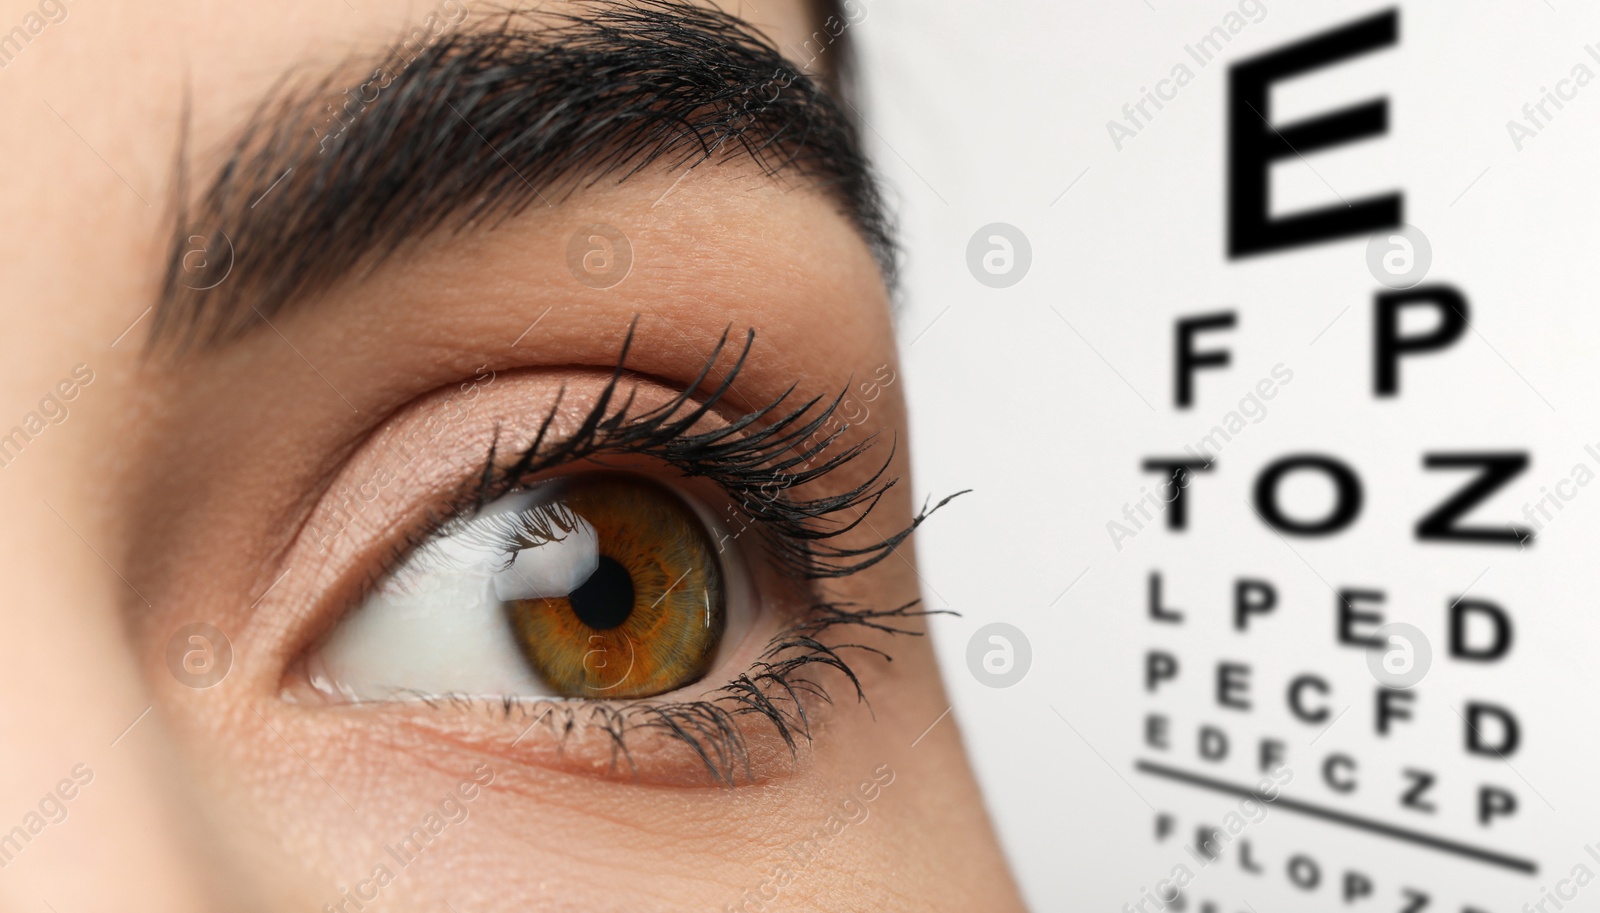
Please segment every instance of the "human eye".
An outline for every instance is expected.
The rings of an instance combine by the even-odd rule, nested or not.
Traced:
[[[838,397],[789,404],[787,394],[754,410],[722,414],[753,335],[719,384],[697,394],[725,351],[719,343],[696,381],[674,394],[626,379],[626,342],[615,372],[577,414],[558,401],[519,444],[498,425],[480,467],[447,487],[443,502],[420,514],[398,541],[352,545],[357,556],[388,553],[373,570],[358,556],[340,575],[362,581],[352,597],[329,599],[331,619],[284,674],[283,698],[306,709],[359,714],[372,726],[392,722],[477,739],[485,750],[510,749],[504,733],[515,732],[519,758],[609,776],[674,783],[700,778],[731,785],[772,776],[812,738],[815,718],[841,686],[859,701],[866,696],[852,663],[889,654],[836,635],[853,626],[893,634],[917,634],[908,621],[925,612],[915,604],[871,608],[829,599],[830,585],[886,558],[938,504],[887,536],[859,537],[870,511],[895,480],[885,477],[886,462],[857,471],[851,464],[874,460],[872,440],[843,445]],[[484,718],[513,726],[481,730]],[[849,469],[855,482],[833,481]]]

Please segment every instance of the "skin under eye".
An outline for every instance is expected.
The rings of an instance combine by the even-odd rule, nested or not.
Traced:
[[[329,699],[352,701],[456,695],[477,697],[636,698],[662,694],[691,684],[708,674],[728,636],[730,614],[738,635],[753,609],[734,550],[717,555],[709,513],[660,483],[632,473],[596,472],[564,476],[502,497],[467,517],[447,524],[380,583],[307,659],[306,674],[313,688]]]

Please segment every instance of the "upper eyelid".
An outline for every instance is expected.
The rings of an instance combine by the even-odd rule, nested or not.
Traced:
[[[475,503],[480,505],[556,466],[608,451],[638,453],[655,457],[689,474],[710,479],[744,507],[747,514],[770,530],[780,564],[794,575],[809,579],[844,577],[869,568],[890,555],[927,517],[964,492],[958,492],[918,511],[909,524],[862,546],[840,546],[832,543],[860,526],[899,479],[884,477],[894,460],[893,446],[875,472],[847,490],[810,498],[791,497],[792,490],[815,483],[869,452],[876,434],[856,443],[841,444],[848,423],[828,429],[821,439],[816,439],[844,400],[848,386],[830,401],[820,395],[780,412],[795,390],[792,386],[765,404],[734,418],[721,428],[691,433],[692,426],[715,409],[734,387],[756,341],[755,330],[748,330],[737,356],[717,385],[698,402],[693,395],[718,366],[728,342],[727,330],[708,354],[697,377],[671,401],[630,417],[633,393],[613,412],[607,412],[624,375],[637,320],[625,335],[611,380],[575,433],[547,448],[547,432],[558,410],[551,408],[533,439],[513,464],[500,470],[494,466],[496,442],[485,465]],[[858,516],[827,529],[823,525],[858,510]],[[770,496],[751,498],[758,491]]]
[[[663,459],[662,449],[677,449],[680,457],[686,441],[695,438],[716,448],[722,459],[739,458],[744,441],[770,442],[770,428],[757,424],[791,397],[792,389],[776,396],[764,406],[729,415],[722,410],[755,343],[755,331],[747,331],[737,356],[709,392],[696,395],[716,370],[727,348],[729,332],[725,330],[689,381],[662,387],[672,391],[665,401],[631,416],[653,420],[667,431],[651,450],[627,446],[639,427],[628,417],[638,400],[638,386],[623,394],[620,385],[632,376],[625,365],[635,337],[637,318],[629,327],[605,385],[576,429],[558,434],[551,431],[561,410],[565,386],[511,464],[502,464],[499,454],[506,449],[501,426],[497,425],[475,477],[460,476],[455,484],[438,492],[423,512],[401,523],[402,532],[383,547],[340,602],[359,604],[411,556],[447,532],[448,526],[502,496],[543,480],[555,471],[578,465],[580,461],[615,455],[639,455],[711,481],[735,503],[741,499],[710,468],[691,461]],[[830,433],[794,453],[818,460],[818,464],[794,477],[803,482],[815,482],[867,449],[861,445],[817,458],[835,447],[838,433]],[[785,415],[793,429],[799,414],[815,413],[798,427],[799,432],[820,428],[838,404],[839,398],[815,410],[820,396]],[[793,534],[798,525],[791,520],[788,535],[767,536],[780,558],[805,544]],[[775,496],[742,500],[748,508],[757,499],[769,510],[794,504],[784,485]],[[719,419],[710,430],[694,430],[714,414]],[[839,573],[797,574],[801,577],[844,576]],[[762,528],[772,530],[770,518],[752,514],[754,520],[768,519]],[[779,565],[794,572],[797,563],[792,559]],[[887,461],[871,478],[877,480],[887,466]],[[823,515],[814,507],[802,516]],[[772,475],[757,476],[761,482],[770,482]],[[611,439],[594,437],[612,431]]]

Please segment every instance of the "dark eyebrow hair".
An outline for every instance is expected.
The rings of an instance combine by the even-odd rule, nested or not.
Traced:
[[[224,344],[360,268],[367,270],[433,232],[492,226],[537,205],[548,205],[608,177],[621,181],[653,164],[676,170],[743,156],[772,176],[793,172],[827,194],[868,243],[891,287],[896,267],[892,228],[851,119],[821,82],[787,61],[771,43],[733,15],[672,0],[598,0],[569,14],[511,11],[440,30],[415,47],[409,40],[382,58],[351,61],[309,85],[286,77],[262,100],[225,152],[215,177],[193,201],[187,192],[187,151],[180,147],[173,206],[175,230],[149,341],[181,350]]]

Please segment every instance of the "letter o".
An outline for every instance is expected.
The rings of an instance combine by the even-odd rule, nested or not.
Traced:
[[[1298,455],[1283,458],[1269,465],[1259,476],[1254,487],[1254,507],[1268,525],[1277,531],[1305,536],[1320,536],[1335,533],[1349,526],[1359,515],[1363,502],[1363,490],[1359,479],[1349,467],[1335,459],[1317,455]],[[1278,502],[1278,490],[1283,479],[1292,473],[1306,470],[1320,472],[1331,480],[1335,487],[1335,509],[1327,516],[1317,521],[1303,521],[1289,517],[1281,509]]]
[[[1320,869],[1314,861],[1303,855],[1296,855],[1289,860],[1288,867],[1288,874],[1290,879],[1296,886],[1308,891],[1315,890],[1320,882]]]

